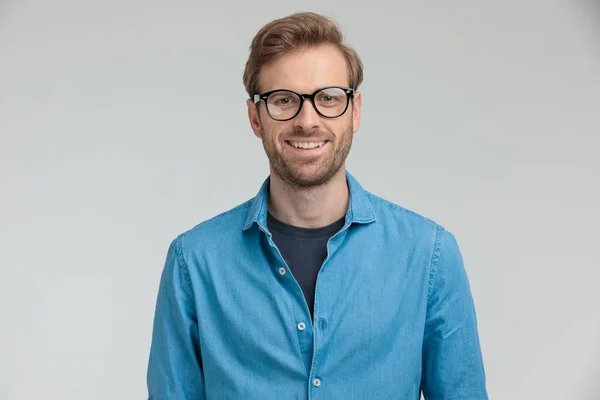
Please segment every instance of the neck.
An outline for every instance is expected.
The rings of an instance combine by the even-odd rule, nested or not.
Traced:
[[[300,189],[292,188],[271,171],[268,204],[268,211],[277,219],[289,225],[306,228],[316,228],[328,225],[342,218],[347,213],[349,195],[344,166],[327,184]]]

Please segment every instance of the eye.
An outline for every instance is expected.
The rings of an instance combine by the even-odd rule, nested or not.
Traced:
[[[282,107],[294,104],[297,102],[296,96],[292,94],[286,93],[282,93],[274,95],[269,99],[269,103]]]
[[[339,103],[345,101],[345,93],[340,89],[336,88],[327,89],[322,91],[317,94],[316,99],[319,103],[325,105],[329,105]]]

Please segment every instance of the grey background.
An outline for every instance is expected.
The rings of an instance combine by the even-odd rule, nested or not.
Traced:
[[[367,189],[437,221],[455,233],[462,250],[476,303],[491,399],[600,399],[600,318],[598,294],[599,161],[600,107],[600,5],[592,1],[522,1],[338,2],[227,2],[110,0],[101,2],[17,0],[0,2],[0,400],[49,399],[140,399],[146,396],[145,378],[156,292],[168,244],[180,232],[253,196],[269,170],[261,143],[250,131],[241,76],[252,36],[264,23],[292,12],[310,10],[336,17],[365,63],[363,118],[347,166]]]

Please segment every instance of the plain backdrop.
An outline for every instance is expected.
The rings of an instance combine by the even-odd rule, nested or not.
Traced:
[[[364,62],[363,119],[346,166],[368,190],[438,222],[456,234],[464,258],[476,304],[490,398],[513,400],[600,400],[600,317],[598,248],[600,219],[600,3],[596,1],[451,1],[280,2],[276,1],[228,2],[129,0],[85,1],[4,0],[0,8],[0,400],[52,399],[67,400],[143,399],[147,396],[145,379],[157,289],[168,245],[177,234],[254,196],[269,170],[261,142],[251,132],[247,119],[242,74],[251,39],[263,24],[296,11],[314,11],[336,18]]]

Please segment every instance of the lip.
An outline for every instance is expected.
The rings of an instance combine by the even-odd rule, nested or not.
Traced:
[[[290,149],[297,154],[304,155],[317,155],[323,152],[329,144],[329,140],[319,140],[309,139],[311,140],[304,139],[299,140],[286,140],[284,141]],[[296,148],[290,143],[293,142],[318,142],[325,141],[324,146],[318,147],[311,149]]]

